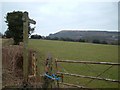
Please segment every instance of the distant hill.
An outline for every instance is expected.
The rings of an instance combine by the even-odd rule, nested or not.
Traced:
[[[51,38],[55,38],[56,37],[60,39],[61,38],[68,38],[76,40],[83,39],[88,40],[86,41],[91,42],[95,39],[102,41],[107,41],[108,43],[115,42],[118,40],[118,36],[120,39],[120,36],[119,37],[118,32],[120,34],[120,32],[106,31],[79,31],[75,30],[77,31],[65,30],[63,30],[54,34],[50,34],[49,37]]]

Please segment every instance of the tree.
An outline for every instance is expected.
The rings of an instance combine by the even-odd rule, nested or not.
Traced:
[[[0,31],[0,38],[4,37],[3,36],[3,35]]]
[[[101,44],[108,44],[107,41],[101,41]]]
[[[11,38],[12,36],[12,32],[10,30],[6,30],[8,31],[5,31],[5,37],[7,38]]]
[[[12,11],[14,12],[7,13],[6,17],[6,21],[5,21],[7,24],[8,28],[6,32],[5,31],[5,36],[11,38],[15,39],[14,40],[14,44],[20,44],[18,43],[23,41],[23,21],[22,20],[23,12],[19,11]],[[28,26],[29,30],[28,28],[29,32],[28,31],[29,35],[34,31],[34,28],[31,28],[30,25],[30,23]]]
[[[31,39],[42,39],[42,36],[40,35],[35,34],[37,35],[31,35]]]
[[[83,39],[79,39],[79,42],[85,42],[85,40]]]
[[[59,40],[59,38],[58,37],[54,37],[54,38],[51,39],[53,40]]]
[[[61,37],[60,40],[65,41],[75,41],[73,39],[69,38],[67,38]]]
[[[95,39],[91,42],[95,43],[100,44],[100,40]]]
[[[47,35],[45,39],[47,40],[51,40],[52,39],[48,36]]]

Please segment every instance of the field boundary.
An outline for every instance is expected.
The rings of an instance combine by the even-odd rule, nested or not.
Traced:
[[[92,82],[94,80],[100,80],[109,82],[118,83],[120,84],[120,80],[116,80],[107,78],[104,78],[98,77],[107,71],[114,66],[120,66],[120,63],[106,62],[101,62],[87,61],[83,61],[69,60],[58,60],[56,59],[55,61],[57,72],[55,73],[68,76],[77,77],[84,78],[88,78],[92,80],[88,81],[88,83],[87,84]],[[107,65],[111,66],[109,67],[101,73],[94,77],[95,76],[89,76],[77,74],[68,73],[60,72],[58,70],[58,63],[57,65],[58,62],[65,63],[70,63],[83,64],[98,64],[103,65]],[[87,87],[76,85],[69,83],[60,82],[59,84],[61,84],[75,87],[80,88],[87,88]]]

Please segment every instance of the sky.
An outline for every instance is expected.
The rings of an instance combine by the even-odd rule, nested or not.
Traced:
[[[19,11],[27,11],[29,12],[29,16],[30,18],[35,20],[36,21],[36,25],[31,25],[31,27],[35,27],[35,30],[33,34],[39,34],[45,36],[46,36],[52,33],[55,33],[62,30],[93,30],[112,31],[117,31],[118,29],[118,0],[103,0],[99,1],[91,0],[92,1],[84,0],[85,1],[77,0],[45,0],[37,1],[39,0],[22,1],[18,0],[16,3],[14,0],[11,0],[11,2],[8,2],[8,0],[5,0],[0,2],[0,13],[1,11],[0,19],[1,17],[0,25],[2,25],[2,33],[7,30],[7,26],[5,22],[5,18],[4,18],[8,12]]]

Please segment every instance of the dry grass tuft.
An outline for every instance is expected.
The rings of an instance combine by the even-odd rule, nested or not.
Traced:
[[[2,47],[2,61],[3,75],[3,86],[7,86],[5,85],[9,86],[10,82],[14,82],[11,84],[16,85],[14,84],[18,82],[18,83],[22,82],[23,78],[23,46],[17,45],[11,45],[9,46]],[[29,60],[28,58],[29,62],[29,74],[31,74],[31,65],[32,67],[31,63],[32,59],[31,60],[32,54],[32,53],[36,52],[35,51],[31,49],[29,51]],[[15,79],[12,79],[13,78]]]

